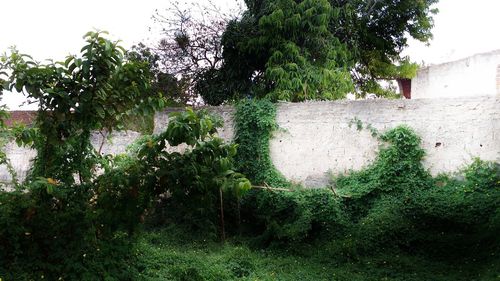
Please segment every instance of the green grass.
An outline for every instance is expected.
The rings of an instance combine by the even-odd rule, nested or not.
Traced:
[[[441,261],[420,256],[400,253],[379,253],[373,256],[351,259],[341,258],[334,254],[335,242],[323,242],[312,245],[302,245],[298,248],[288,249],[283,248],[253,249],[249,247],[245,241],[228,240],[225,244],[199,239],[194,239],[173,228],[145,232],[140,239],[136,251],[138,261],[137,269],[145,280],[299,280],[303,281],[338,280],[443,280],[500,280],[500,265],[498,258],[485,262],[465,259],[459,262],[455,261]]]

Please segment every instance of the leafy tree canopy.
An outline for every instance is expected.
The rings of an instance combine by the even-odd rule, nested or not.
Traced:
[[[89,32],[84,36],[86,43],[79,56],[69,56],[64,62],[52,62],[48,64],[41,64],[15,50],[1,58],[1,69],[7,70],[10,74],[4,82],[4,88],[13,91],[21,92],[27,97],[38,101],[38,114],[35,127],[27,132],[23,132],[23,142],[28,143],[38,150],[32,173],[33,177],[51,177],[71,183],[76,172],[81,181],[87,181],[91,176],[93,157],[90,135],[92,131],[102,129],[111,130],[122,122],[124,118],[132,114],[150,114],[163,105],[164,101],[161,96],[150,96],[150,83],[152,78],[148,65],[144,62],[127,60],[124,56],[125,50],[117,43],[102,37],[103,32]]]
[[[228,25],[222,39],[224,61],[220,69],[207,72],[205,78],[198,82],[199,91],[208,103],[219,104],[229,99],[247,96],[267,97],[273,100],[299,101],[313,99],[334,99],[343,97],[350,92],[355,92],[359,95],[370,93],[385,94],[376,80],[383,79],[408,78],[414,76],[417,68],[408,58],[400,56],[410,36],[425,43],[432,37],[431,30],[433,25],[432,16],[438,11],[430,7],[438,0],[372,0],[368,1],[356,0],[246,0],[247,9],[240,19],[231,21]]]

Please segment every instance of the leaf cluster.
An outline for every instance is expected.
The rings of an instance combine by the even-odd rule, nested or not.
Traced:
[[[245,2],[248,8],[239,19],[229,22],[222,37],[223,61],[220,69],[214,70],[200,81],[200,94],[208,103],[216,105],[226,101],[248,97],[266,97],[272,100],[300,101],[307,100],[329,100],[342,98],[348,93],[355,93],[361,97],[371,92],[380,95],[394,95],[381,87],[378,81],[384,79],[411,78],[416,74],[417,65],[401,55],[409,37],[426,42],[433,36],[430,31],[433,25],[432,16],[437,10],[430,8],[437,0],[416,1],[408,0],[403,1],[317,0],[249,0]],[[219,85],[225,85],[222,91]]]
[[[236,112],[234,117],[235,125],[235,142],[238,146],[238,152],[236,156],[237,168],[253,182],[257,184],[267,184],[274,187],[290,186],[288,182],[274,166],[270,157],[269,143],[274,131],[279,129],[275,120],[276,114],[276,105],[267,100],[248,99],[240,101],[236,106]]]
[[[0,191],[0,276],[23,279],[74,280],[136,280],[138,275],[126,264],[134,258],[130,253],[134,236],[154,203],[163,198],[172,199],[184,206],[183,213],[178,213],[180,219],[203,213],[203,218],[214,224],[218,216],[213,214],[219,193],[233,194],[237,199],[252,186],[244,176],[233,169],[233,158],[236,152],[236,145],[228,145],[215,135],[221,120],[202,112],[194,112],[191,108],[181,113],[174,113],[166,131],[157,135],[143,137],[130,154],[113,157],[99,155],[90,142],[91,131],[105,127],[110,130],[134,110],[155,110],[163,101],[143,96],[143,90],[147,91],[151,78],[147,68],[141,63],[123,60],[123,51],[116,43],[103,38],[101,33],[86,34],[87,45],[82,48],[82,57],[71,56],[65,62],[41,65],[15,51],[3,60],[11,75],[8,79],[8,88],[24,92],[27,96],[39,100],[38,117],[33,127],[17,127],[9,131],[9,135],[15,135],[18,142],[37,149],[37,157],[28,178],[13,191]]]
[[[104,129],[109,131],[121,124],[125,117],[137,112],[146,113],[161,107],[164,101],[162,97],[143,96],[150,88],[151,74],[144,63],[128,61],[124,59],[124,49],[117,44],[103,37],[103,32],[89,32],[84,37],[87,43],[81,50],[81,56],[68,56],[64,62],[52,62],[48,64],[41,64],[32,60],[29,56],[21,54],[16,50],[12,50],[11,54],[2,58],[4,68],[11,72],[7,80],[7,89],[22,92],[25,96],[38,102],[38,113],[35,126],[37,129],[28,134],[22,134],[23,140],[37,150],[37,155],[30,177],[52,177],[68,183],[72,182],[76,172],[80,182],[87,181],[92,177],[91,172],[98,158],[90,143],[91,131]],[[32,136],[29,140],[23,136]]]

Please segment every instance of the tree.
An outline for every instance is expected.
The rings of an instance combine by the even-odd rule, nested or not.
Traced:
[[[368,1],[356,0],[332,0],[332,5],[340,8],[343,12],[342,20],[335,25],[331,25],[331,29],[336,28],[336,35],[352,52],[355,64],[351,71],[359,93],[371,92],[380,93],[380,88],[376,82],[377,79],[411,78],[416,75],[417,65],[410,62],[409,57],[401,57],[401,53],[407,45],[407,41],[410,36],[422,42],[428,42],[432,37],[431,30],[433,26],[432,15],[437,14],[437,9],[431,9],[432,5],[438,2],[438,0],[372,0]]]
[[[142,63],[146,63],[149,67],[150,72],[152,73],[153,79],[151,82],[150,95],[155,96],[159,93],[166,98],[167,104],[171,106],[187,105],[194,98],[188,89],[188,81],[184,78],[177,79],[174,75],[169,73],[161,66],[162,62],[161,56],[149,47],[142,43],[137,44],[139,45],[134,45],[131,50],[126,53],[126,57],[131,61]]]
[[[148,59],[126,59],[124,50],[118,44],[103,37],[102,32],[90,32],[85,35],[86,43],[79,56],[70,56],[63,62],[40,64],[15,50],[0,59],[0,90],[6,89],[24,93],[27,97],[38,100],[38,115],[33,127],[13,130],[19,141],[37,150],[37,156],[27,179],[12,191],[0,190],[0,270],[7,273],[7,278],[36,279],[41,277],[50,280],[123,280],[140,278],[131,275],[127,267],[132,248],[133,234],[154,202],[168,194],[168,198],[185,206],[183,216],[188,217],[193,214],[209,221],[215,227],[219,210],[222,236],[224,238],[223,193],[238,199],[252,184],[241,174],[234,171],[235,144],[227,144],[215,134],[221,120],[202,111],[195,112],[189,109],[185,112],[172,114],[167,130],[155,136],[143,136],[127,155],[103,156],[96,152],[90,141],[91,132],[104,128],[111,130],[124,121],[126,117],[139,112],[148,114],[162,106],[163,97],[151,95],[151,83],[154,79]],[[189,147],[182,153],[168,151],[167,144],[172,146],[186,143]],[[2,121],[4,113],[0,106],[0,138],[5,133]],[[9,164],[5,154],[0,150],[0,164]],[[125,258],[116,263],[116,256]]]
[[[90,32],[85,35],[87,44],[81,50],[81,56],[70,56],[63,62],[54,62],[44,65],[35,62],[28,56],[13,50],[11,54],[2,58],[4,68],[8,69],[11,74],[6,82],[7,89],[23,93],[28,97],[38,101],[38,113],[31,140],[27,140],[38,151],[31,174],[32,178],[40,177],[57,179],[69,184],[74,183],[74,174],[78,175],[80,182],[86,182],[91,179],[93,167],[96,163],[94,151],[90,141],[91,131],[106,128],[109,132],[127,116],[136,112],[151,112],[163,103],[161,96],[154,98],[148,95],[152,78],[147,64],[143,62],[124,60],[124,49],[114,42],[102,37],[103,32]]]
[[[173,2],[165,12],[157,12],[153,17],[162,27],[162,35],[163,37],[153,51],[154,55],[157,56],[159,69],[164,73],[163,78],[170,81],[172,77],[177,79],[179,94],[183,92],[184,100],[193,103],[199,95],[199,91],[195,86],[199,80],[202,80],[215,70],[220,68],[223,59],[222,54],[222,46],[221,39],[226,26],[233,16],[225,13],[210,0],[205,4],[193,3],[186,9],[181,7],[180,2]]]
[[[361,96],[369,92],[384,94],[376,80],[381,79],[407,78],[415,74],[417,66],[401,55],[402,50],[406,47],[408,35],[426,43],[431,37],[432,15],[438,11],[430,8],[437,0],[373,0],[369,1],[355,0],[246,0],[247,9],[240,19],[231,21],[224,32],[222,42],[224,52],[222,66],[203,81],[205,91],[201,95],[219,96],[218,103],[231,99],[248,96],[267,97],[273,100],[301,101],[311,99],[336,99],[344,96],[349,92],[355,92]]]

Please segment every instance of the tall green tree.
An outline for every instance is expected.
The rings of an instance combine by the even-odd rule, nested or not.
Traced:
[[[74,174],[78,175],[80,182],[86,182],[90,180],[95,159],[94,150],[90,141],[91,132],[105,128],[109,131],[122,122],[126,116],[138,112],[151,112],[164,101],[160,97],[154,98],[148,95],[152,78],[147,63],[127,60],[123,57],[125,52],[118,44],[103,37],[101,32],[90,32],[85,35],[86,43],[79,56],[70,56],[63,62],[55,62],[47,64],[41,64],[15,50],[10,55],[2,57],[3,65],[11,73],[5,84],[6,88],[12,91],[22,92],[26,97],[38,101],[38,114],[34,128],[26,141],[31,142],[37,153],[32,172],[32,177],[53,178],[71,184],[74,180]]]
[[[376,81],[380,79],[409,78],[415,74],[417,66],[401,55],[409,36],[426,43],[431,37],[432,15],[438,11],[430,7],[438,0],[373,0],[369,1],[355,0],[246,0],[247,10],[240,19],[229,22],[222,39],[224,61],[220,69],[211,71],[204,81],[199,81],[200,93],[209,103],[219,104],[229,99],[248,96],[267,97],[273,100],[299,101],[313,99],[334,99],[343,97],[351,91],[361,95],[368,93],[385,94]]]

